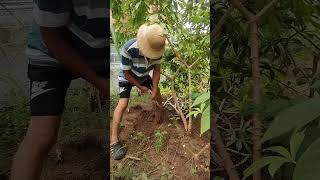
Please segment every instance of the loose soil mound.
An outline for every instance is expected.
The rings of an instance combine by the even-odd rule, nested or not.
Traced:
[[[128,171],[124,171],[124,169],[130,169],[133,173],[135,177],[139,177],[141,178],[146,176],[153,179],[191,179],[204,180],[209,179],[209,169],[210,157],[209,142],[208,138],[200,137],[198,128],[194,127],[192,135],[186,135],[179,117],[175,116],[174,113],[170,113],[153,103],[149,104],[141,104],[130,107],[123,117],[124,123],[124,127],[121,131],[120,136],[126,147],[128,156],[124,160],[110,162],[113,179],[119,179],[128,178]],[[159,139],[159,132],[163,135],[164,141],[160,151],[157,152],[155,144]],[[204,146],[207,146],[201,154],[199,154],[198,158],[193,158],[195,153],[196,155]]]
[[[152,102],[148,104],[140,104],[132,106],[128,109],[128,110],[124,115],[123,120],[125,123],[125,129],[120,135],[122,140],[123,139],[127,139],[128,135],[133,132],[138,132],[143,131],[147,136],[151,136],[154,132],[154,131],[157,126],[157,124],[160,124],[165,121],[168,120],[167,112],[162,106],[155,102]]]
[[[49,157],[45,166],[42,176],[41,180],[107,180],[107,161],[105,148],[103,147],[106,143],[106,130],[101,129],[88,132],[82,133],[80,137],[77,137],[64,143],[58,145],[49,153]]]
[[[209,169],[210,155],[209,148],[205,148],[203,152],[197,158],[193,158],[203,147],[207,146],[209,142],[208,138],[200,137],[199,130],[195,126],[192,135],[186,135],[179,117],[167,112],[155,103],[149,104],[141,104],[130,107],[124,115],[124,126],[121,130],[120,137],[127,149],[127,157],[119,161],[110,161],[111,173],[111,179],[131,179],[135,177],[142,179],[146,177],[154,179],[188,179],[205,180],[209,179]],[[41,179],[46,180],[103,180],[107,179],[107,171],[106,150],[104,146],[107,142],[107,130],[102,129],[83,133],[79,136],[58,145],[50,152]],[[159,132],[165,138],[158,152],[155,147],[155,142],[159,140],[159,136],[155,132]],[[132,175],[123,169],[130,169]]]

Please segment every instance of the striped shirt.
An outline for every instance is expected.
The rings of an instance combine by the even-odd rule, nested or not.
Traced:
[[[30,32],[27,36],[27,44],[26,53],[29,59],[30,64],[48,66],[61,66],[61,63],[52,56],[42,39],[40,31],[40,27],[66,27],[68,40],[76,51],[87,59],[104,59],[99,62],[95,61],[94,63],[97,64],[106,65],[106,62],[108,54],[108,44],[107,40],[110,36],[109,23],[109,9],[108,11],[109,1],[103,0],[34,0],[34,7],[33,12],[34,22]]]
[[[123,73],[123,70],[129,70],[136,75],[139,81],[141,82],[145,80],[148,76],[151,70],[153,70],[155,64],[160,64],[161,62],[161,58],[154,60],[148,61],[146,57],[142,55],[137,45],[137,41],[136,39],[132,39],[125,43],[125,44],[122,49],[121,54],[121,64],[118,78],[120,82],[121,81],[127,81]]]

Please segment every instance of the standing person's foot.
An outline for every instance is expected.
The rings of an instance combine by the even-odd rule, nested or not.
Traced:
[[[126,151],[122,144],[120,142],[116,142],[116,143],[110,145],[111,158],[113,158],[115,160],[120,160],[124,158],[126,154]]]

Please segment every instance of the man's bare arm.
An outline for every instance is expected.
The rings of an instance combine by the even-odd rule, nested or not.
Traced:
[[[142,89],[142,87],[138,81],[132,74],[133,73],[129,70],[123,70],[124,75],[127,80],[133,85],[140,89]]]
[[[103,78],[98,76],[88,65],[85,60],[70,44],[65,38],[65,34],[66,29],[64,27],[54,28],[41,27],[41,32],[44,43],[45,43],[50,51],[67,69],[91,83],[92,85],[105,93],[104,91],[107,91],[108,84],[107,80]]]
[[[153,86],[154,88],[158,88],[159,83],[160,79],[160,68],[161,68],[160,64],[156,64],[154,67],[152,80]]]

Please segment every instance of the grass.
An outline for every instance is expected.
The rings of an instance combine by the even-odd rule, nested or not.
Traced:
[[[150,101],[151,95],[145,96],[140,96],[137,89],[134,87],[131,92],[130,98],[129,101],[129,106],[135,105],[141,103],[146,103]],[[119,98],[119,96],[117,92],[113,92],[112,94],[111,92],[110,105],[110,115],[111,117],[114,110],[117,105]]]
[[[105,128],[108,120],[107,115],[107,107],[103,106],[101,111],[98,110],[92,111],[90,100],[90,93],[93,92],[86,89],[78,88],[80,89],[69,89],[66,99],[65,110],[62,121],[60,126],[59,137],[59,141],[62,141],[80,133],[82,130],[89,129],[98,129]],[[29,122],[30,116],[29,105],[25,102],[20,102],[9,106],[4,106],[0,107],[0,115],[1,119],[0,124],[0,147],[7,147],[0,149],[0,175],[7,171],[10,167],[12,157],[15,152],[18,145],[21,141],[26,132]]]
[[[63,141],[64,139],[68,139],[80,133],[81,131],[89,129],[106,128],[109,122],[107,116],[108,107],[102,105],[102,112],[96,108],[93,112],[91,107],[90,98],[94,91],[87,87],[84,88],[70,89],[66,97],[65,109],[59,131],[59,141]],[[2,174],[9,170],[12,158],[18,146],[26,132],[30,119],[30,108],[26,100],[18,100],[9,105],[0,106],[0,115],[1,119],[0,124],[0,147],[7,147],[5,148],[0,148],[0,174]],[[138,96],[138,90],[133,89],[130,99],[129,105],[132,105],[149,101],[149,97],[145,96]],[[118,102],[118,95],[112,95],[110,105],[111,115]]]

